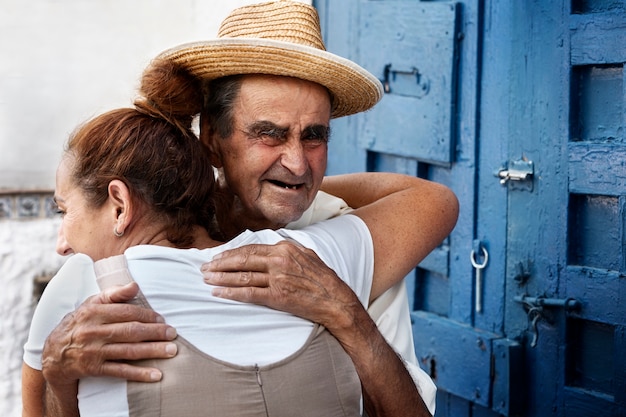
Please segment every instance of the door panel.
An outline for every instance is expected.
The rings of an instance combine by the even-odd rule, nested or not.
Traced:
[[[564,374],[564,410],[567,415],[581,416],[591,409],[602,409],[609,416],[626,415],[626,346],[624,339],[626,324],[626,283],[625,234],[626,168],[624,164],[626,148],[624,133],[626,114],[624,62],[626,58],[626,11],[623,4],[616,9],[597,4],[593,14],[581,10],[570,15],[571,69],[570,129],[567,148],[569,167],[569,187],[567,264],[563,272],[565,295],[582,301],[582,309],[568,319],[565,341],[567,347]]]
[[[624,199],[626,195],[626,167],[624,163],[624,78],[623,63],[626,58],[625,34],[624,3],[593,1],[526,2],[513,4],[507,11],[511,18],[511,37],[523,45],[524,54],[512,59],[509,110],[509,130],[520,136],[509,135],[509,158],[522,156],[534,162],[533,192],[525,193],[508,189],[507,278],[507,298],[520,300],[520,295],[536,297],[534,302],[507,303],[506,328],[508,336],[521,331],[526,349],[525,359],[528,369],[528,397],[526,415],[585,416],[591,415],[616,416],[626,415],[624,388],[626,348],[623,335],[626,322],[624,264]],[[516,281],[515,265],[521,263],[527,265],[527,273]],[[504,2],[491,2],[500,8]]]
[[[420,161],[449,165],[452,161],[453,131],[457,60],[456,55],[458,16],[456,3],[401,1],[386,2],[370,1],[361,3],[359,27],[360,64],[382,80],[386,93],[380,103],[361,120],[363,125],[359,135],[361,147],[373,151],[415,158]],[[389,134],[390,126],[403,126],[393,135]]]

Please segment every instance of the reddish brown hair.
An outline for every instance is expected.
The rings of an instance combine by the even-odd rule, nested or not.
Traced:
[[[193,227],[199,225],[209,229],[214,217],[213,193],[214,189],[214,177],[208,153],[191,129],[192,118],[199,110],[202,103],[202,95],[196,80],[184,72],[167,65],[160,65],[149,68],[143,77],[141,91],[143,96],[135,102],[135,108],[117,109],[98,116],[78,128],[70,138],[67,147],[67,153],[74,158],[72,179],[83,191],[92,206],[99,207],[107,200],[109,181],[116,179],[123,181],[129,187],[133,200],[147,207],[154,221],[163,221],[166,226],[168,240],[178,247],[189,247],[192,243],[191,231]]]

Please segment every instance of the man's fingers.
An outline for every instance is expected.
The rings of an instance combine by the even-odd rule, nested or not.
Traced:
[[[110,323],[136,322],[143,323],[164,323],[163,317],[153,310],[136,305],[116,303],[104,305],[100,302],[102,295],[98,294],[86,300],[73,314],[76,322],[83,323],[99,323],[103,324]]]
[[[268,289],[249,287],[240,288],[224,287],[217,287],[212,290],[212,294],[217,297],[248,303],[267,306],[271,306],[271,295]]]
[[[264,244],[252,244],[225,251],[217,255],[209,262],[202,265],[201,271],[221,271],[228,272],[244,270],[251,271],[267,272],[271,266],[282,267],[287,263],[291,262],[300,263],[302,255],[308,250],[289,241],[282,241],[274,245]]]
[[[104,345],[102,354],[105,361],[116,360],[116,361],[125,360],[158,359],[165,359],[173,357],[177,354],[177,347],[175,343],[163,341],[165,342],[120,343]]]
[[[75,338],[84,338],[84,341],[77,340],[76,343],[89,343],[92,339],[106,341],[107,344],[115,344],[134,343],[154,341],[158,342],[160,341],[167,342],[176,338],[176,329],[166,324],[156,323],[127,322],[125,323],[116,323],[104,324],[93,329],[86,329],[79,334],[75,334]],[[117,358],[120,359],[136,359],[137,357],[132,358]]]
[[[243,270],[252,271],[262,271],[266,270],[267,257],[272,255],[269,251],[266,245],[248,245],[243,247],[223,252],[212,260],[202,265],[201,269],[203,272],[208,271],[226,271],[226,272]]]
[[[263,288],[268,286],[268,274],[248,271],[226,272],[221,272],[203,271],[203,278],[205,283],[218,286],[241,287],[259,287]]]
[[[124,363],[114,362],[107,362],[102,365],[102,376],[107,376],[120,378],[131,381],[144,382],[159,382],[162,378],[162,373],[159,369],[132,365]]]
[[[120,286],[116,286],[110,287],[104,290],[95,298],[94,302],[98,302],[103,304],[120,303],[124,303],[130,301],[138,294],[139,288],[137,283],[133,281],[133,282]]]

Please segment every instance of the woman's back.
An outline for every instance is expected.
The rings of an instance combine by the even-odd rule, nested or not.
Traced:
[[[177,329],[179,353],[172,359],[141,362],[163,370],[163,381],[156,383],[128,383],[123,380],[108,378],[88,378],[80,381],[78,398],[81,415],[141,415],[180,416],[182,412],[178,405],[183,404],[186,415],[193,415],[199,406],[205,415],[289,415],[297,408],[297,415],[352,415],[360,410],[360,384],[351,361],[336,340],[327,332],[310,322],[286,313],[260,306],[235,302],[211,296],[211,286],[204,283],[200,270],[201,264],[223,250],[254,243],[274,244],[288,236],[315,250],[356,292],[363,303],[367,303],[373,270],[371,239],[365,225],[357,217],[347,215],[312,227],[303,231],[275,231],[246,232],[227,244],[203,250],[142,245],[129,248],[121,259],[127,262],[131,276],[139,285],[147,303]],[[55,291],[70,288],[73,277],[62,271],[53,281],[53,285],[41,301],[41,311],[45,313],[47,303],[70,306],[81,302],[97,290],[97,286],[84,281],[84,293],[73,295],[78,299],[61,303],[58,299],[69,295]],[[88,257],[74,256],[63,269],[75,270],[79,263],[91,262]],[[120,258],[115,256],[95,263],[95,271],[117,269],[102,265]],[[37,340],[44,341],[47,333],[28,341],[27,350],[32,350]],[[90,276],[83,275],[82,280],[95,281],[97,276],[93,271]],[[90,270],[89,265],[81,265],[80,270]],[[55,312],[59,317],[67,312]],[[36,316],[33,322],[42,320]]]

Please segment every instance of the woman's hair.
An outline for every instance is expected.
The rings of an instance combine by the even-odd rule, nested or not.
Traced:
[[[94,118],[78,128],[71,136],[66,148],[67,154],[73,157],[72,180],[81,188],[92,207],[101,207],[107,199],[109,182],[116,179],[124,182],[129,189],[133,200],[148,210],[149,220],[165,223],[168,241],[179,247],[188,247],[193,244],[192,228],[199,225],[209,230],[214,220],[214,206],[213,202],[214,176],[207,149],[200,142],[191,127],[194,115],[200,112],[202,105],[202,93],[199,81],[184,71],[165,62],[157,62],[150,66],[143,75],[140,91],[141,97],[136,100],[133,108],[126,108],[110,111]]]

